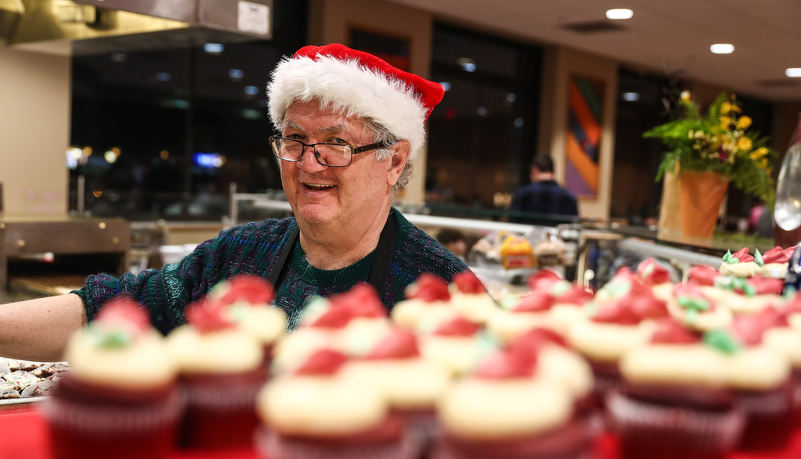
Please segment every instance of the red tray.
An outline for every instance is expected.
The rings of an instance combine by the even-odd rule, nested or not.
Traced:
[[[28,406],[0,412],[0,459],[50,459],[50,449],[46,423],[43,417],[35,408]],[[171,459],[260,459],[253,448],[238,450],[229,450],[216,452],[183,450],[177,450],[171,455]],[[728,459],[794,459],[801,458],[801,428],[794,433],[787,447],[783,450],[767,453],[750,453],[736,452],[730,455]],[[594,459],[618,459],[616,438],[612,435],[607,433],[598,439]]]

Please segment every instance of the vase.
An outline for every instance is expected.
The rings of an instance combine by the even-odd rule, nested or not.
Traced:
[[[666,172],[663,177],[663,184],[658,225],[658,237],[662,239],[681,236],[682,232],[677,175],[673,172]]]
[[[714,232],[720,207],[728,189],[729,182],[718,174],[706,171],[686,171],[678,174],[679,202],[681,220],[682,236],[692,238],[710,238]]]

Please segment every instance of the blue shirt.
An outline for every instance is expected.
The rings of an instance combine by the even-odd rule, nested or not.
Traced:
[[[577,201],[574,195],[568,190],[560,186],[555,180],[543,180],[534,182],[518,190],[512,200],[511,210],[518,215],[513,214],[514,220],[521,222],[541,225],[554,226],[559,223],[569,222],[573,219],[565,217],[578,217]],[[520,213],[527,213],[536,214],[529,217],[520,215]]]

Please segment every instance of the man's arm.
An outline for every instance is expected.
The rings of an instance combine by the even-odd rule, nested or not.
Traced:
[[[70,293],[61,295],[0,305],[0,356],[19,359],[39,361],[63,361],[63,353],[69,336],[86,323],[86,316],[82,300],[78,295]]]

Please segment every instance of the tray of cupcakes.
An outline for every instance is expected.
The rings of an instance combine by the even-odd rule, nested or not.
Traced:
[[[733,275],[730,268],[695,267],[686,281],[675,280],[657,261],[648,258],[635,269],[621,268],[601,290],[589,291],[546,269],[527,279],[528,292],[495,301],[472,272],[458,275],[450,282],[425,274],[407,289],[406,298],[388,313],[373,289],[365,284],[331,297],[310,299],[294,331],[286,333],[286,314],[272,304],[273,288],[261,279],[246,276],[229,279],[187,309],[187,324],[163,337],[153,330],[140,306],[122,297],[104,306],[96,320],[72,337],[66,355],[71,369],[33,415],[46,427],[49,449],[36,458],[120,457],[183,458],[189,457],[308,458],[401,458],[466,459],[492,457],[517,458],[752,458],[801,457],[801,297],[778,276]],[[780,248],[749,260],[747,250],[732,253],[721,264],[781,262],[792,253]],[[3,424],[0,435],[13,442],[13,428]]]

